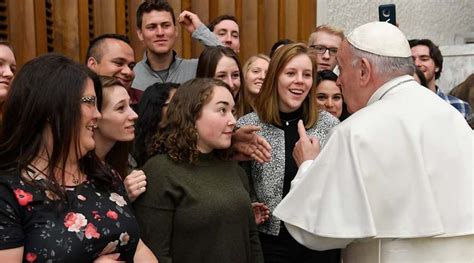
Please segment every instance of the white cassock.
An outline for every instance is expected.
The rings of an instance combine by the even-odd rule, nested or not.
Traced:
[[[434,93],[415,82],[411,76],[406,75],[391,80],[378,89],[369,100],[368,105],[334,128],[324,148],[315,160],[303,162],[292,184],[290,192],[277,207],[273,214],[284,221],[291,235],[300,243],[312,249],[321,250],[345,248],[344,262],[433,262],[474,262],[474,214],[473,133],[460,113]]]

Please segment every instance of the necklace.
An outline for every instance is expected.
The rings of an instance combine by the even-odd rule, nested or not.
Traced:
[[[290,123],[296,120],[299,120],[301,118],[299,117],[296,118],[288,120],[281,119],[284,123],[285,121],[286,126],[289,126]]]
[[[72,182],[74,185],[78,185],[80,183],[80,179],[82,179],[82,178],[81,174],[76,172],[77,173],[72,173],[66,170],[56,166],[56,168],[62,170],[67,174],[71,175],[72,177]],[[41,159],[47,162],[49,167],[49,160],[41,156],[37,156]],[[36,170],[40,171],[39,169]],[[62,183],[65,184],[65,182]],[[42,173],[44,174],[43,171]]]

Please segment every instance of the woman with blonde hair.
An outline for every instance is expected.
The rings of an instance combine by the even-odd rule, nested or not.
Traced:
[[[254,111],[254,103],[255,99],[258,95],[263,84],[265,77],[267,73],[270,58],[263,54],[259,54],[249,58],[243,66],[243,70],[245,85],[246,92],[244,98],[244,108],[243,115]]]

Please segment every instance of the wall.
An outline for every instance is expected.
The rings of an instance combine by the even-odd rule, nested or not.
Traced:
[[[137,61],[142,58],[144,48],[136,33],[136,9],[144,0],[0,0],[0,37],[5,38],[10,41],[15,51],[18,66],[35,57],[44,53],[53,51],[65,54],[78,61],[84,61],[86,50],[90,40],[98,35],[106,33],[115,33],[124,34],[128,36],[135,51]],[[234,15],[240,23],[241,31],[241,43],[240,56],[242,65],[247,58],[258,53],[268,54],[273,43],[280,39],[289,38],[294,40],[305,41],[315,27],[316,21],[316,0],[167,0],[173,7],[177,17],[182,10],[189,10],[198,14],[202,21],[207,24],[211,20],[222,14]],[[191,35],[183,29],[178,27],[178,39],[175,46],[177,53],[185,58],[198,57],[203,48],[201,44],[191,39]]]

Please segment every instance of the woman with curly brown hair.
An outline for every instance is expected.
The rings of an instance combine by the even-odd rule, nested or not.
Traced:
[[[183,84],[178,90],[170,103],[166,121],[160,128],[155,139],[155,151],[168,154],[154,156],[142,167],[148,177],[148,190],[134,204],[144,242],[149,246],[161,262],[227,262],[263,262],[261,250],[248,191],[249,187],[245,173],[235,162],[228,159],[231,137],[236,121],[232,113],[234,102],[230,87],[220,80],[206,79],[194,79]]]

